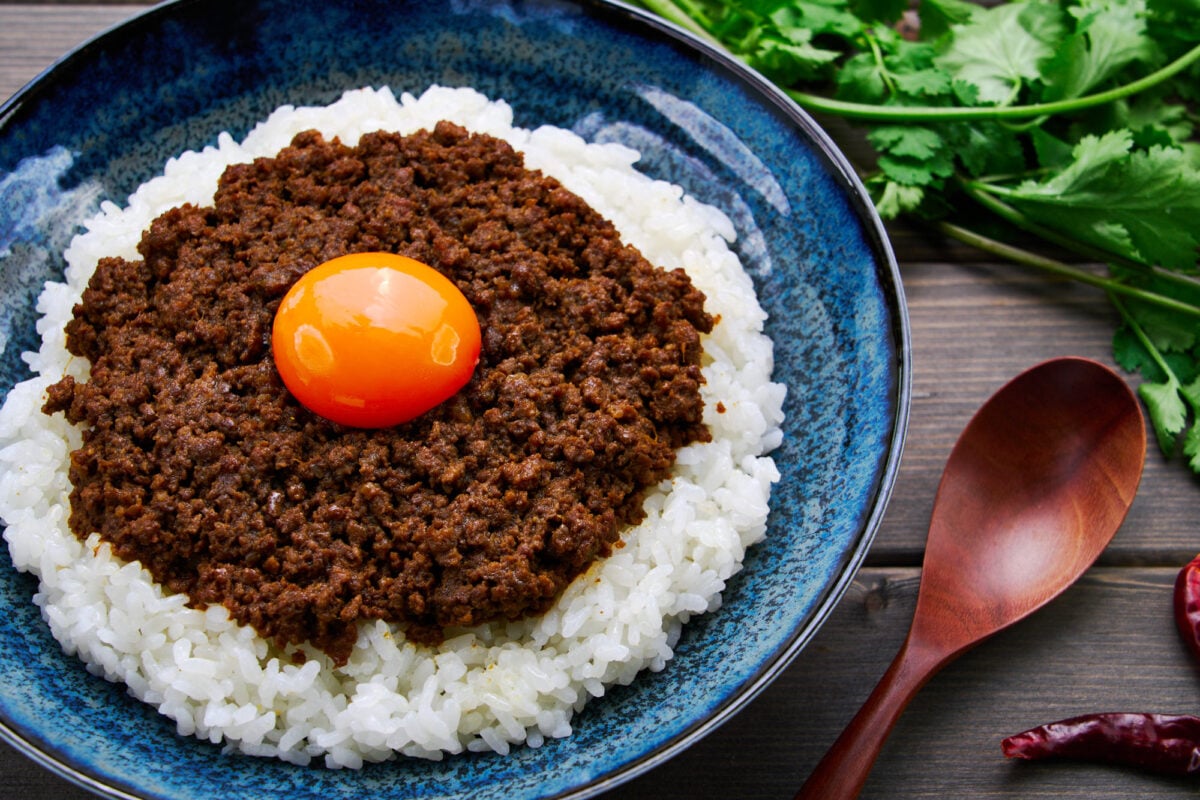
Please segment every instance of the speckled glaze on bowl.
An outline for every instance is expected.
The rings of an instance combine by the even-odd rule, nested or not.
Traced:
[[[610,691],[576,716],[573,736],[509,754],[452,757],[440,762],[402,760],[341,772],[223,754],[218,747],[176,735],[172,723],[60,652],[30,599],[36,583],[10,567],[0,570],[0,735],[43,765],[104,796],[170,798],[517,798],[595,796],[681,751],[748,703],[811,639],[851,579],[874,535],[891,487],[907,421],[910,379],[907,319],[895,260],[862,188],[825,134],[768,83],[708,46],[635,10],[597,0],[452,0],[187,0],[158,6],[80,47],[0,108],[0,330],[7,344],[0,362],[0,392],[28,376],[19,353],[36,345],[33,303],[42,282],[62,272],[61,248],[102,198],[120,202],[176,153],[214,143],[222,129],[239,138],[278,105],[327,104],[349,88],[371,85],[418,93],[430,84],[465,85],[509,102],[521,127],[549,124],[573,129],[592,141],[621,141],[643,152],[639,168],[723,209],[738,226],[738,252],[756,280],[776,347],[776,378],[789,384],[785,442],[775,455],[784,477],[774,491],[769,535],[726,589],[721,610],[690,622],[667,669]]]

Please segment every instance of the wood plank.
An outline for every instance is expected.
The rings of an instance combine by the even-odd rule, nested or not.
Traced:
[[[870,557],[870,564],[919,564],[932,503],[945,461],[963,428],[981,404],[1009,378],[1045,359],[1068,355],[1089,357],[1114,367],[1110,342],[1119,320],[1102,293],[1080,284],[1033,275],[1006,264],[907,263],[901,265],[913,335],[913,399],[909,431],[892,501]],[[1196,502],[1198,482],[1179,459],[1166,460],[1148,432],[1147,462],[1137,498],[1122,529],[1102,558],[1104,564],[1180,565],[1200,551],[1200,503]]]
[[[1077,798],[1124,800],[1137,797],[1180,798],[1196,796],[1195,782],[1154,776],[1105,765],[1018,763],[1005,760],[998,749],[1001,738],[1035,725],[1083,713],[1118,710],[1192,713],[1197,707],[1200,673],[1174,632],[1170,604],[1173,569],[1095,569],[1058,601],[950,664],[919,693],[891,735],[862,794],[862,800],[895,800],[899,798],[971,798],[975,800]],[[733,797],[790,798],[868,694],[900,647],[915,606],[918,569],[864,569],[830,621],[791,667],[741,714],[677,758],[605,796],[614,800],[654,797],[664,800],[722,800]]]
[[[13,5],[0,4],[0,75],[0,99],[7,99],[69,51],[92,36],[144,10],[145,6],[126,4],[73,6]]]

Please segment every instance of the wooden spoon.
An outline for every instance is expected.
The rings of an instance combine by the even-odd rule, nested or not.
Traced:
[[[1094,562],[1121,524],[1135,495],[1145,458],[1146,436],[1139,403],[1123,380],[1103,365],[1077,357],[1047,361],[1017,376],[994,395],[971,419],[949,456],[934,503],[915,614],[905,643],[871,695],[796,795],[796,800],[842,800],[857,797],[885,740],[907,704],[929,678],[964,651],[1040,608],[1067,588]]]

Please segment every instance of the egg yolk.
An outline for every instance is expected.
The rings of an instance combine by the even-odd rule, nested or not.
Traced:
[[[306,273],[293,285],[280,304],[273,323],[272,345],[276,366],[288,390],[308,409],[336,423],[359,428],[379,428],[410,421],[451,397],[468,382],[478,361],[481,345],[479,322],[467,300],[452,282],[433,268],[407,257],[385,253],[356,253],[329,260]]]

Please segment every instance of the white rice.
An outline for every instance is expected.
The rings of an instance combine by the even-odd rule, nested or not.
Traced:
[[[569,131],[545,127],[530,131],[512,127],[511,108],[470,90],[433,87],[418,98],[385,90],[352,90],[328,108],[280,108],[239,143],[222,133],[217,146],[182,154],[132,196],[126,209],[108,202],[67,249],[65,283],[48,283],[39,300],[41,350],[24,356],[37,376],[13,388],[0,412],[0,514],[13,563],[41,580],[35,601],[63,649],[175,721],[179,732],[250,754],[351,768],[399,754],[434,759],[466,750],[507,752],[519,742],[533,746],[571,733],[572,714],[611,685],[631,682],[641,670],[663,670],[686,620],[719,607],[726,580],[740,569],[745,549],[764,536],[771,485],[779,476],[768,453],[780,443],[784,387],[771,382],[772,347],[751,282],[731,249],[734,227],[720,212],[684,196],[680,188],[644,177],[632,167],[639,154],[622,146],[589,144]],[[362,133],[382,129],[409,133],[444,119],[507,140],[525,154],[527,165],[554,176],[615,223],[623,238],[660,267],[683,267],[708,297],[708,309],[720,322],[705,340],[706,416],[714,441],[682,449],[673,478],[649,494],[645,522],[624,534],[626,545],[571,585],[555,606],[542,617],[472,629],[436,647],[414,645],[383,621],[363,625],[352,657],[341,669],[313,649],[300,667],[246,627],[232,623],[223,607],[191,610],[180,595],[165,595],[138,564],[118,561],[96,535],[82,543],[67,528],[69,452],[80,444],[80,430],[40,412],[47,387],[68,373],[85,380],[89,366],[65,351],[63,328],[100,256],[138,257],[135,245],[156,214],[185,202],[208,205],[224,166],[278,153],[298,131],[313,127],[352,145]]]

